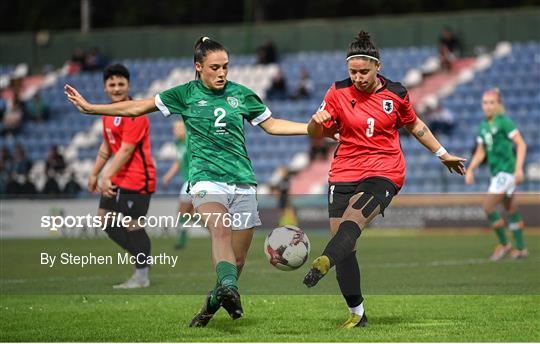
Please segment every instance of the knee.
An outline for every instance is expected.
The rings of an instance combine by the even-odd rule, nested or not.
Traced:
[[[225,241],[228,240],[228,241],[232,240],[232,233],[231,229],[223,226],[218,226],[212,230],[211,235],[213,240]]]

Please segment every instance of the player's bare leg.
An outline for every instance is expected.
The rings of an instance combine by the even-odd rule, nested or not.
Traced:
[[[222,261],[228,262],[234,265],[236,261],[232,245],[232,231],[230,227],[224,225],[224,221],[223,220],[228,211],[222,203],[212,202],[202,204],[197,208],[197,212],[202,216],[202,223],[206,224],[211,236],[212,246],[212,257],[214,265]]]
[[[215,202],[203,203],[197,208],[197,212],[201,215],[211,234],[212,246],[212,257],[218,277],[217,285],[207,296],[202,309],[192,320],[190,327],[205,327],[215,313],[222,306],[227,310],[229,314],[233,319],[237,319],[243,315],[240,299],[237,289],[237,283],[238,273],[236,265],[236,259],[233,248],[233,239],[232,228],[225,226],[224,217],[228,212],[223,204]]]
[[[490,257],[490,260],[495,261],[501,260],[503,258],[511,251],[511,245],[508,241],[506,235],[506,228],[504,219],[496,209],[496,207],[504,201],[505,194],[488,193],[484,199],[483,207],[488,219],[498,239],[499,243],[495,247],[493,252]]]
[[[236,259],[236,264],[238,272],[238,276],[240,276],[244,266],[249,249],[251,245],[252,240],[255,229],[253,228],[243,230],[236,230],[232,232],[232,239],[233,249]]]

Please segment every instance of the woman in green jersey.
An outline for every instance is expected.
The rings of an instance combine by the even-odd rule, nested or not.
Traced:
[[[69,100],[83,113],[111,116],[139,116],[159,109],[166,116],[181,115],[186,126],[189,150],[189,179],[193,205],[202,218],[200,222],[209,229],[212,241],[212,258],[217,272],[217,283],[213,290],[208,294],[202,310],[195,316],[190,326],[203,328],[222,305],[234,320],[243,315],[237,284],[237,279],[244,265],[255,227],[261,224],[257,210],[256,181],[251,162],[247,155],[244,132],[244,120],[259,126],[268,133],[274,135],[307,135],[307,124],[272,118],[270,111],[256,94],[244,86],[227,80],[229,62],[227,49],[218,42],[207,37],[200,37],[195,44],[194,61],[197,79],[172,88],[147,99],[126,101],[110,104],[90,104],[72,87],[66,84],[65,92]]]
[[[522,231],[524,224],[521,215],[518,211],[514,194],[516,184],[522,182],[524,178],[523,169],[527,147],[520,133],[511,119],[506,116],[499,89],[492,89],[485,92],[482,99],[482,108],[486,117],[480,125],[477,138],[477,146],[470,165],[466,174],[466,183],[471,185],[474,181],[474,170],[483,162],[486,157],[492,176],[491,182],[483,206],[489,220],[497,236],[499,243],[495,248],[490,258],[493,261],[498,261],[510,252],[512,258],[517,259],[528,257],[528,252],[524,244]],[[506,223],[514,237],[516,246],[513,250],[506,236]],[[503,204],[507,214],[506,222],[496,209],[499,204]],[[516,154],[513,150],[514,145],[516,146]]]

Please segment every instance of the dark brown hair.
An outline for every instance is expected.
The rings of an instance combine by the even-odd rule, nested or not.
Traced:
[[[200,36],[195,43],[194,48],[194,63],[198,62],[202,64],[205,58],[210,52],[219,51],[223,51],[228,54],[227,49],[220,43],[210,38],[205,36]],[[196,72],[196,78],[197,80],[200,76],[198,72]]]
[[[347,58],[356,55],[364,55],[372,57],[380,61],[380,56],[379,51],[371,39],[370,35],[365,31],[361,30],[358,34],[354,41],[350,43],[347,52]]]

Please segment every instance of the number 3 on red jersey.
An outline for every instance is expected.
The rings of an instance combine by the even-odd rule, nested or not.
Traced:
[[[367,119],[367,123],[366,134],[367,137],[372,137],[374,133],[374,131],[375,119],[371,117]]]

